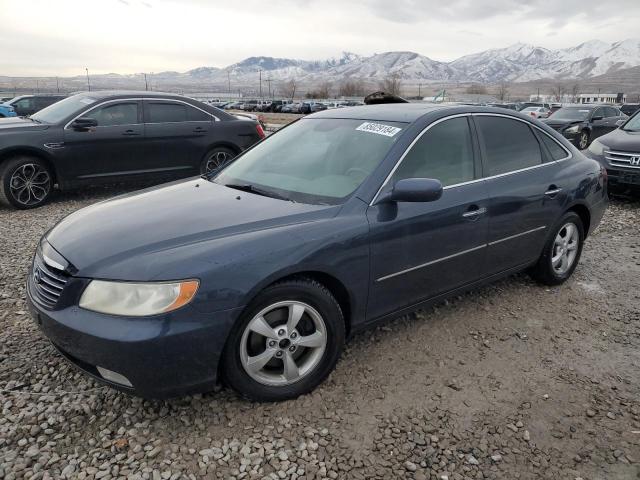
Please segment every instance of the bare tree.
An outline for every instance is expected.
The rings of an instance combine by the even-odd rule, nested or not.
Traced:
[[[571,88],[571,92],[572,100],[573,102],[577,102],[578,97],[580,89],[580,85],[578,83],[574,83]]]
[[[343,82],[342,83],[339,88],[339,95],[341,96],[348,97],[363,96],[365,88],[361,79],[351,79]]]
[[[397,73],[393,73],[382,81],[379,86],[385,93],[396,95],[400,95],[402,84],[400,77]]]
[[[295,96],[296,89],[297,85],[296,80],[293,78],[280,85],[280,90],[283,97],[293,99]]]
[[[496,96],[500,101],[504,101],[508,99],[509,95],[509,85],[505,82],[503,82],[499,84],[497,89]]]
[[[318,93],[318,98],[326,99],[330,98],[331,94],[332,87],[331,82],[327,81],[322,81],[319,85],[316,91],[317,95]]]
[[[564,85],[561,83],[557,83],[552,89],[552,93],[558,102],[562,101],[562,96],[566,93],[566,89]]]
[[[474,84],[476,83],[472,84],[466,89],[466,93],[471,94],[488,94],[487,89],[484,85],[480,84]]]

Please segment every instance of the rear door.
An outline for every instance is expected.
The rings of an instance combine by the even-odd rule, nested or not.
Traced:
[[[591,138],[592,140],[601,136],[609,132],[608,121],[609,120],[606,115],[605,107],[597,107],[592,114],[592,127]]]
[[[74,130],[70,121],[64,130],[64,161],[66,165],[65,171],[72,172],[75,180],[88,181],[109,180],[113,178],[140,173],[145,169],[144,127],[142,121],[141,102],[134,99],[110,101],[94,107],[80,116],[95,119],[99,126],[86,130]]]
[[[479,178],[480,172],[477,150],[472,139],[468,117],[462,116],[442,121],[429,127],[408,151],[380,193],[383,194],[402,178],[436,178],[444,185],[443,197],[433,202],[403,202],[372,204],[367,211],[371,237],[371,287],[368,306],[368,318],[375,318],[432,297],[478,279],[485,274],[488,199],[485,183]]]
[[[208,139],[214,126],[214,118],[208,113],[186,103],[174,100],[154,100],[144,100],[145,131],[148,143],[149,158],[147,163],[149,167],[163,172],[172,172],[179,176],[195,175],[200,173],[200,164],[204,157],[208,146]]]
[[[489,224],[487,260],[489,274],[497,273],[529,263],[538,257],[550,227],[561,212],[564,196],[563,183],[559,176],[560,166],[551,157],[528,122],[512,117],[489,114],[474,114],[473,118],[477,129],[482,153],[483,173],[486,179],[489,198]]]

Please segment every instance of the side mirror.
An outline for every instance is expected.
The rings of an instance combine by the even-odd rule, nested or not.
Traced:
[[[590,120],[594,121],[598,121],[603,120],[604,117],[602,116],[595,116]]]
[[[87,130],[98,126],[98,123],[96,119],[84,117],[80,117],[73,121],[71,125],[74,130],[86,131]]]
[[[443,187],[440,181],[435,179],[421,178],[409,178],[397,181],[393,187],[392,191],[380,198],[378,203],[387,201],[396,202],[429,202],[437,200],[442,196],[443,191]]]

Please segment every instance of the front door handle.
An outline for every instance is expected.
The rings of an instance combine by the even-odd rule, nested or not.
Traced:
[[[551,198],[555,197],[556,195],[562,191],[562,188],[560,188],[555,185],[550,185],[552,186],[549,186],[547,191],[545,192],[545,196],[547,196]]]
[[[484,207],[471,206],[467,211],[462,214],[463,217],[470,220],[475,220],[480,216],[486,213],[487,211],[488,210]]]
[[[123,136],[139,136],[140,134],[141,133],[137,132],[134,130],[129,129],[122,133]]]
[[[207,133],[207,129],[205,129],[201,127],[198,127],[193,130],[193,133]]]

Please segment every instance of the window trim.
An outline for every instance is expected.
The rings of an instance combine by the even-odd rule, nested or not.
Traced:
[[[132,125],[144,125],[144,101],[147,100],[157,101],[155,100],[165,101],[169,101],[181,103],[194,107],[212,117],[216,122],[221,120],[216,116],[206,111],[187,102],[178,99],[170,98],[140,97],[134,98],[121,98],[108,100],[95,104],[90,108],[75,116],[71,120],[67,122],[63,128],[64,130],[68,130],[70,125],[77,119],[85,115],[95,109],[110,103],[121,102],[142,102],[141,109],[143,114],[141,123],[131,124]],[[177,123],[183,123],[182,121]]]
[[[567,153],[566,157],[557,160],[551,159],[551,161],[541,163],[541,164],[492,176],[486,177],[482,176],[473,180],[443,187],[443,190],[446,190],[505,176],[539,168],[555,164],[573,158],[573,153],[542,128],[524,119],[506,114],[490,113],[469,113],[456,114],[441,118],[425,127],[416,137],[405,150],[396,163],[379,188],[368,206],[374,206],[382,190],[387,184],[414,144],[432,127],[446,120],[464,116],[469,117],[490,116],[501,117],[519,121],[535,129],[548,137],[555,142]],[[476,138],[476,143],[480,141],[475,122],[470,123],[472,137]],[[542,155],[542,148],[539,143]],[[479,143],[476,147],[480,148]],[[535,139],[535,132],[533,132]]]

